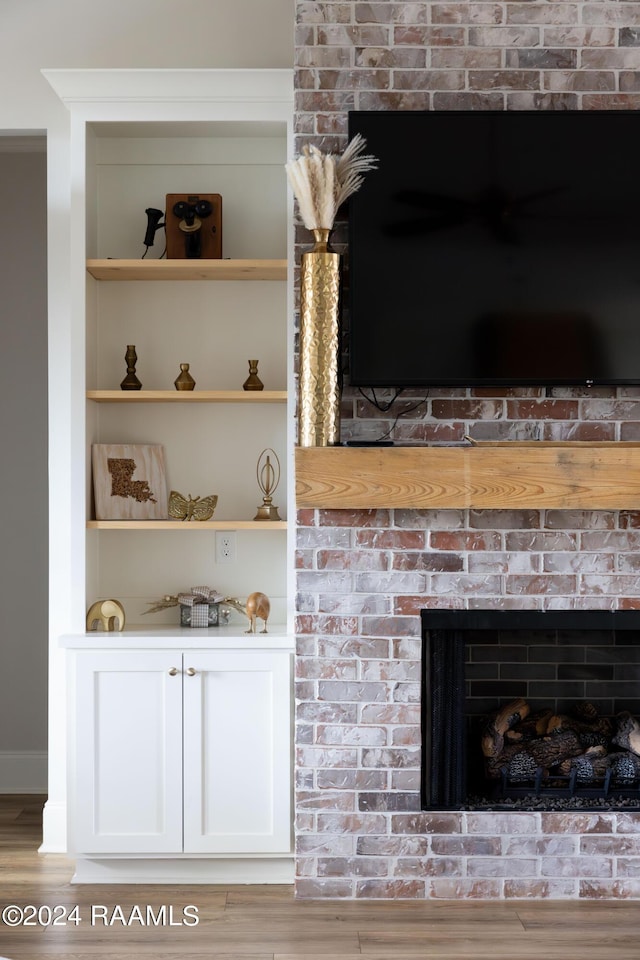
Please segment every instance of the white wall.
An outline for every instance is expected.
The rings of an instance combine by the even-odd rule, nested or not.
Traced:
[[[43,68],[214,68],[256,67],[290,68],[293,62],[294,0],[123,0],[102,0],[98,2],[83,0],[0,0],[0,129],[45,128],[55,113],[63,109],[39,71]]]
[[[49,324],[55,370],[54,391],[72,374],[70,345],[55,335],[59,319],[68,311],[68,180],[65,162],[70,116],[39,71],[44,68],[207,68],[292,67],[295,0],[134,0],[110,0],[87,4],[86,0],[0,0],[0,136],[46,133],[52,159],[48,170]],[[3,505],[3,559],[0,568],[0,594],[3,612],[0,634],[0,791],[13,788],[2,780],[2,752],[44,750],[46,676],[50,667],[49,689],[54,692],[62,679],[61,662],[47,663],[46,505],[40,501],[46,489],[46,442],[43,429],[47,400],[46,369],[42,364],[46,342],[45,314],[46,276],[43,260],[37,269],[30,269],[28,284],[19,284],[23,266],[10,277],[0,268],[3,385],[8,393],[2,418],[5,455],[0,473],[0,501]],[[18,201],[14,167],[6,177],[3,168],[15,155],[0,152],[0,246],[3,266],[15,223],[13,209],[1,201],[5,191]],[[25,193],[42,193],[42,155],[30,155],[21,172]],[[15,500],[32,488],[26,484],[17,489],[8,450],[15,461],[30,470],[39,503],[37,508]],[[49,588],[57,590],[56,567],[74,563],[66,530],[59,529]],[[57,760],[48,778],[54,805],[64,797],[64,770]],[[56,717],[50,710],[49,742],[59,740]],[[18,337],[9,321],[15,314],[25,318]],[[61,823],[50,810],[51,832],[59,836]],[[68,495],[68,490],[53,490],[53,510],[58,497]],[[54,443],[67,444],[67,436],[54,436]],[[13,290],[9,309],[9,279]],[[55,637],[55,622],[48,630]]]

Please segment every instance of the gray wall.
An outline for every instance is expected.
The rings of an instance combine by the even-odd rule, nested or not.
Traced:
[[[46,285],[46,153],[22,153],[0,152],[0,355],[2,359],[0,379],[0,434],[3,448],[0,461],[0,503],[2,511],[2,550],[0,554],[0,751],[45,751],[46,739],[47,577],[47,312]],[[0,765],[0,788],[7,789]]]

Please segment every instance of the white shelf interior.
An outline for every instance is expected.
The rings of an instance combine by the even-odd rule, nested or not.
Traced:
[[[287,257],[286,127],[284,123],[188,123],[92,123],[87,130],[87,258],[142,258],[147,206],[165,209],[165,194],[182,192],[222,194],[223,256],[235,259],[283,259]],[[287,281],[99,281],[85,273],[87,309],[87,390],[117,390],[126,372],[124,356],[128,344],[134,344],[138,355],[137,374],[146,390],[172,390],[181,363],[188,362],[198,390],[241,390],[248,373],[248,359],[259,359],[258,373],[268,391],[288,388]],[[93,443],[162,443],[165,453],[168,489],[195,496],[218,494],[215,521],[251,520],[263,498],[256,481],[256,463],[263,448],[272,447],[282,464],[281,482],[274,498],[283,520],[287,518],[287,412],[283,404],[133,404],[88,402],[86,417],[87,451]],[[258,589],[271,597],[273,619],[284,624],[287,619],[287,531],[236,531],[236,562],[224,564],[215,563],[215,530],[179,531],[87,530],[87,606],[99,597],[115,597],[124,604],[128,620],[136,624],[150,600],[204,583],[228,595],[243,597]],[[161,229],[145,259],[159,259],[165,245]],[[170,625],[170,613],[148,617],[148,630]],[[93,517],[90,466],[87,470],[87,516]]]

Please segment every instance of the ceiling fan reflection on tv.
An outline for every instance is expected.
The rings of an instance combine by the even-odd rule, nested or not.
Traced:
[[[486,227],[497,241],[509,244],[520,243],[522,238],[517,229],[518,221],[550,218],[548,214],[541,214],[528,209],[530,205],[566,191],[565,185],[526,194],[520,197],[512,197],[504,188],[497,185],[490,185],[473,199],[453,197],[416,189],[406,189],[397,192],[393,197],[396,202],[428,212],[413,219],[384,224],[381,229],[389,237],[408,237],[425,235],[444,229],[468,225],[474,221]]]

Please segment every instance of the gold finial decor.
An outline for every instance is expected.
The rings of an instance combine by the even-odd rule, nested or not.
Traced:
[[[263,520],[272,521],[281,519],[278,513],[278,508],[272,504],[273,495],[280,481],[280,462],[272,448],[266,448],[259,456],[256,469],[257,481],[263,496],[263,503],[258,508],[254,520]]]
[[[339,359],[340,347],[339,313],[341,277],[341,256],[328,250],[328,241],[338,209],[345,200],[361,187],[364,173],[375,168],[376,157],[362,155],[367,142],[358,134],[350,142],[342,155],[325,154],[315,146],[307,145],[298,159],[285,166],[305,227],[313,233],[315,243],[313,249],[302,254],[300,277],[300,353],[299,442],[301,446],[321,446],[334,445],[340,442],[340,409],[341,383]]]

